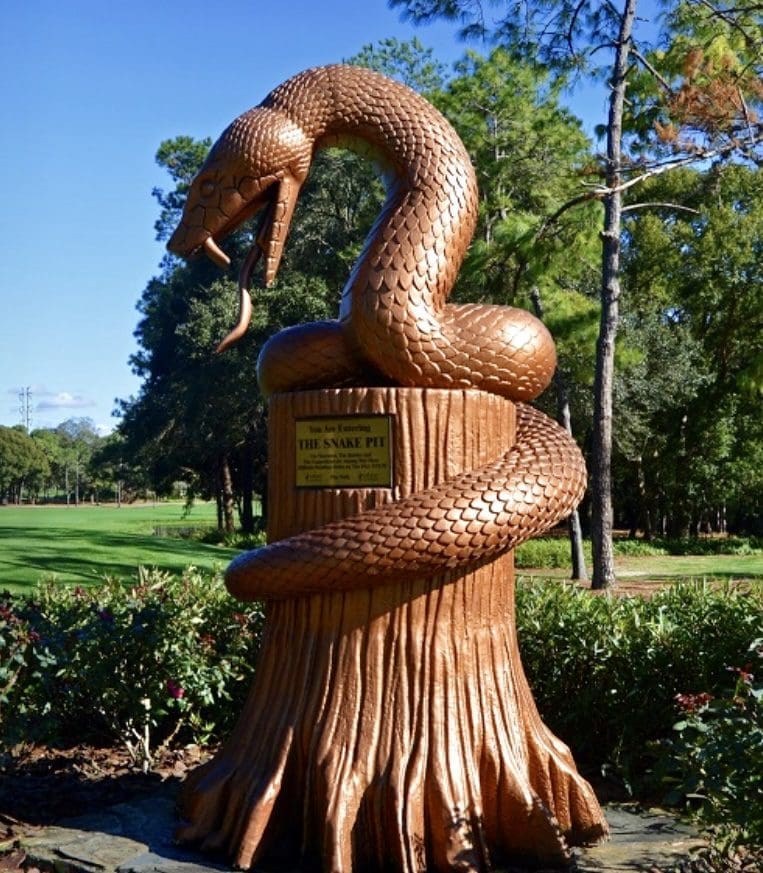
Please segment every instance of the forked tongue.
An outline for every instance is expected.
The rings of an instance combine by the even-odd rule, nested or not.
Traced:
[[[262,254],[262,250],[258,242],[255,242],[249,252],[240,270],[238,283],[240,296],[239,305],[239,319],[237,324],[219,344],[215,350],[216,355],[221,353],[239,340],[245,334],[251,320],[252,308],[251,296],[248,289],[251,283],[251,275]]]
[[[251,318],[252,304],[249,292],[252,273],[260,258],[265,255],[264,285],[268,288],[274,280],[282,257],[285,240],[293,214],[300,185],[295,180],[288,176],[280,181],[275,197],[266,207],[255,241],[242,266],[239,276],[240,310],[238,323],[216,348],[217,354],[228,348],[245,334]]]

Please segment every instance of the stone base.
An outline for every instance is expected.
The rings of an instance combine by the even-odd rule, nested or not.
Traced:
[[[64,821],[60,825],[41,829],[22,838],[21,848],[28,854],[25,865],[65,873],[208,873],[232,870],[230,866],[172,844],[172,834],[176,825],[174,796],[171,791],[130,803],[120,804],[100,812]],[[634,805],[612,805],[603,809],[610,827],[610,839],[601,845],[574,850],[575,860],[571,868],[584,873],[632,873],[636,871],[685,871],[690,861],[701,853],[706,844],[694,830],[663,810],[641,810]],[[521,873],[523,868],[516,867],[493,873]],[[254,871],[268,873],[275,868],[255,867]]]

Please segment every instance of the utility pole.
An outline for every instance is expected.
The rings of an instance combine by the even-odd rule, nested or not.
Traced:
[[[19,410],[21,418],[21,423],[26,429],[27,433],[31,433],[31,424],[32,418],[31,414],[32,396],[31,386],[27,386],[19,390]]]

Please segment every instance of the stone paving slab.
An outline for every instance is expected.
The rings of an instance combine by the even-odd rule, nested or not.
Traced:
[[[232,869],[212,862],[199,854],[174,845],[172,839],[175,817],[173,796],[168,792],[130,803],[117,805],[98,813],[63,821],[60,825],[43,829],[24,838],[20,847],[27,852],[27,865],[55,870],[59,873],[215,873]],[[688,861],[704,848],[705,844],[695,831],[662,810],[640,810],[634,806],[610,805],[604,809],[611,831],[611,839],[598,846],[575,850],[575,862],[571,868],[584,873],[634,873],[638,871],[676,871],[686,867]]]
[[[706,841],[698,835],[697,831],[664,810],[644,810],[634,805],[610,805],[603,808],[610,827],[610,839],[598,846],[575,850],[577,869],[581,871],[607,871],[611,873],[627,873],[657,869],[667,871],[685,867],[690,858],[697,857],[707,846]]]

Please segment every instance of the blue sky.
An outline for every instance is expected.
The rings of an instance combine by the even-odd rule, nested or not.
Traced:
[[[113,428],[114,398],[136,394],[140,384],[128,367],[138,315],[135,305],[148,279],[157,271],[163,248],[153,240],[157,206],[150,193],[154,186],[168,187],[169,179],[153,162],[160,141],[181,134],[216,137],[234,117],[260,101],[270,89],[302,68],[346,59],[368,43],[392,36],[405,40],[415,35],[448,65],[462,55],[466,47],[457,41],[454,27],[444,23],[414,29],[382,0],[284,0],[266,3],[259,0],[163,0],[102,3],[94,0],[28,0],[6,4],[0,34],[0,75],[4,85],[0,120],[3,148],[0,170],[4,207],[0,212],[0,424],[19,424],[19,389],[31,386],[32,427],[51,427],[72,416],[89,416],[103,429]],[[604,97],[576,98],[574,108],[592,123],[604,118]]]

